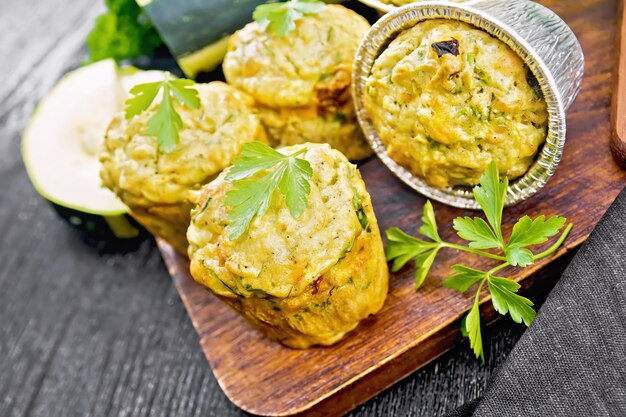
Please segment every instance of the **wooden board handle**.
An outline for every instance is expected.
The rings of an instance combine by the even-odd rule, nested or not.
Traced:
[[[621,1],[619,12],[620,20],[618,28],[618,45],[617,50],[619,55],[617,72],[616,77],[616,86],[613,97],[612,120],[611,150],[616,161],[621,167],[626,169],[626,7],[624,7],[624,1]]]

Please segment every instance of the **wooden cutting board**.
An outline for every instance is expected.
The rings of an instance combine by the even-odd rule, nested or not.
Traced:
[[[159,242],[166,263],[200,338],[202,347],[220,385],[230,400],[243,409],[254,414],[278,416],[307,415],[326,416],[343,414],[430,361],[462,340],[459,331],[460,318],[471,308],[471,294],[464,295],[442,287],[441,282],[450,272],[450,265],[461,261],[477,268],[489,268],[489,262],[452,251],[442,251],[420,291],[414,291],[413,269],[408,267],[390,277],[390,290],[385,306],[379,314],[365,321],[343,341],[333,347],[292,350],[266,339],[228,307],[191,279],[188,273],[188,261],[176,254],[167,244]],[[513,221],[525,214],[535,217],[540,214],[565,216],[576,225],[564,246],[556,255],[522,271],[514,269],[507,271],[527,289],[540,283],[537,272],[559,257],[582,244],[608,207],[626,183],[626,175],[613,160],[610,150],[610,108],[616,58],[616,22],[617,2],[613,0],[566,1],[548,0],[542,2],[560,14],[571,26],[579,38],[586,56],[586,74],[581,93],[568,114],[568,134],[562,163],[546,187],[530,199],[505,211],[505,229],[510,231]],[[381,231],[395,225],[413,234],[418,228],[425,199],[401,183],[376,158],[361,164],[360,169],[371,196]],[[452,218],[475,213],[434,204],[443,239],[458,241],[451,227]],[[483,320],[488,321],[496,317],[486,292],[481,305]]]

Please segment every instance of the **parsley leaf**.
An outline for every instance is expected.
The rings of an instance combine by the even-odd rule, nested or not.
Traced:
[[[174,79],[169,81],[168,84],[172,91],[176,100],[181,104],[191,108],[196,108],[196,109],[200,107],[200,101],[197,90],[191,87],[195,84],[192,80],[182,78],[180,79]]]
[[[385,249],[387,261],[393,261],[392,267],[392,271],[396,272],[402,268],[408,261],[417,256],[429,251],[433,249],[433,244],[414,237],[407,234],[397,227],[393,227],[386,230],[387,244]]]
[[[254,216],[262,217],[265,213],[269,205],[274,190],[282,175],[282,170],[277,170],[257,180],[239,180],[235,189],[228,192],[225,202],[228,205],[234,206],[233,210],[229,213],[229,238],[232,240],[239,238],[247,229]]]
[[[415,257],[415,263],[417,267],[415,274],[416,281],[415,282],[416,289],[419,289],[422,284],[427,276],[439,250],[438,246],[428,252],[423,253]]]
[[[425,204],[423,208],[423,213],[422,220],[423,224],[419,230],[421,234],[437,242],[441,242],[441,239],[438,233],[436,220],[432,203],[428,200]]]
[[[544,243],[550,237],[555,236],[565,223],[565,218],[557,216],[551,217],[547,219],[542,215],[533,220],[528,216],[524,216],[514,225],[512,233],[508,243],[504,249],[505,254],[509,263],[514,266],[528,266],[534,262],[534,257],[531,251],[524,247]]]
[[[234,181],[250,177],[256,174],[257,172],[266,170],[271,168],[288,157],[272,148],[261,142],[257,141],[245,144],[242,148],[241,153],[236,158],[233,165],[229,170],[226,178],[230,181]]]
[[[130,91],[131,97],[128,98],[125,103],[125,117],[128,119],[135,115],[139,114],[148,108],[154,100],[162,86],[162,81],[157,81],[148,83],[140,84],[133,86]]]
[[[470,346],[478,359],[479,356],[484,363],[484,355],[483,348],[480,325],[480,315],[478,297],[476,297],[472,307],[464,321],[465,332],[462,331],[463,334],[467,334],[470,340]]]
[[[126,100],[125,115],[127,119],[137,115],[148,109],[154,101],[160,91],[162,92],[162,98],[155,112],[147,121],[147,135],[156,136],[159,148],[166,153],[173,151],[179,142],[179,131],[183,126],[183,122],[172,101],[172,96],[181,105],[191,108],[200,108],[200,101],[197,90],[193,86],[193,81],[186,79],[175,79],[168,73],[163,81],[153,82],[135,85],[130,91],[132,96]]]
[[[233,207],[229,214],[229,238],[232,240],[239,239],[248,228],[255,216],[262,217],[268,208],[275,190],[277,187],[285,199],[285,203],[294,218],[298,218],[307,206],[307,199],[311,190],[309,182],[313,172],[309,162],[296,157],[308,151],[305,147],[290,155],[285,155],[260,142],[253,142],[244,145],[240,154],[234,161],[233,165],[228,172],[226,179],[233,182],[233,188],[226,193],[225,204]],[[274,168],[271,172],[259,176],[255,174]]]
[[[547,219],[542,215],[533,220],[527,215],[519,220],[514,226],[508,245],[512,246],[516,245],[527,246],[544,243],[551,237],[557,234],[564,225],[566,220],[565,218],[558,216],[554,216]]]
[[[435,242],[429,242],[415,238],[407,234],[398,228],[394,227],[386,230],[387,241],[386,251],[387,261],[393,261],[392,271],[395,272],[402,268],[413,257],[416,265],[415,278],[416,289],[422,285],[429,272],[439,250],[442,246],[442,240],[438,233],[433,207],[431,202],[427,201],[423,207],[422,224],[419,232]]]
[[[497,166],[495,162],[491,162],[487,169],[480,178],[480,186],[475,187],[473,191],[476,200],[484,211],[488,221],[496,235],[500,243],[504,246],[501,232],[502,212],[504,207],[504,203],[508,187],[508,177],[501,181],[499,179],[499,174]]]
[[[525,267],[532,264],[534,262],[534,258],[533,253],[529,250],[516,245],[512,246],[507,246],[504,251],[506,256],[507,261],[510,265],[514,266],[518,266]]]
[[[461,292],[465,292],[474,284],[484,279],[486,275],[485,272],[473,269],[463,265],[456,264],[452,266],[452,270],[457,272],[444,280],[443,285],[447,287]]]
[[[284,172],[279,182],[278,187],[281,193],[284,195],[286,203],[291,215],[295,218],[300,217],[307,205],[307,199],[311,190],[309,181],[312,175],[312,169],[308,161],[298,158],[292,157],[282,162],[284,167]]]
[[[147,134],[153,136],[157,136],[157,143],[160,149],[166,153],[173,151],[179,141],[179,130],[183,125],[182,119],[173,106],[171,99],[163,99],[154,115],[147,121]],[[169,97],[169,86],[165,85],[163,88],[164,97]]]
[[[458,236],[470,242],[469,246],[478,249],[484,249],[500,247],[500,241],[489,225],[481,218],[460,217],[453,220],[453,227],[457,232]]]
[[[253,18],[259,25],[261,29],[280,36],[284,36],[296,28],[295,22],[305,15],[319,13],[325,8],[325,3],[317,0],[290,0],[285,2],[265,4],[257,6],[253,14]]]
[[[518,323],[524,322],[528,327],[536,316],[534,309],[532,308],[533,304],[530,300],[515,293],[519,290],[520,285],[512,280],[495,276],[489,276],[488,281],[489,290],[491,294],[493,306],[500,314],[504,315],[508,312],[513,320]]]

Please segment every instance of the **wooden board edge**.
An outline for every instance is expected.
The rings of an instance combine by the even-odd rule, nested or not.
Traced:
[[[625,0],[621,0],[618,9],[618,25],[617,46],[616,48],[618,56],[617,61],[617,69],[615,77],[615,88],[613,93],[611,117],[611,149],[614,159],[621,167],[626,169],[626,8],[624,5]]]

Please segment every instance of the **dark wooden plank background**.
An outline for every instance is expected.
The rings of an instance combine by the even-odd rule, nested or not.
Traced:
[[[0,416],[238,416],[243,414],[229,403],[218,387],[200,348],[196,334],[153,242],[146,242],[135,252],[126,255],[100,254],[81,243],[35,192],[28,180],[19,153],[20,136],[36,103],[65,71],[77,65],[84,58],[83,39],[103,5],[98,0],[1,0],[0,5],[0,141],[0,315]],[[354,411],[353,416],[408,415],[440,415],[480,395],[497,365],[503,360],[523,331],[522,327],[504,320],[485,331],[487,363],[482,365],[473,358],[466,344],[459,346],[418,372]],[[610,92],[602,90],[594,100],[604,107],[610,100]]]

